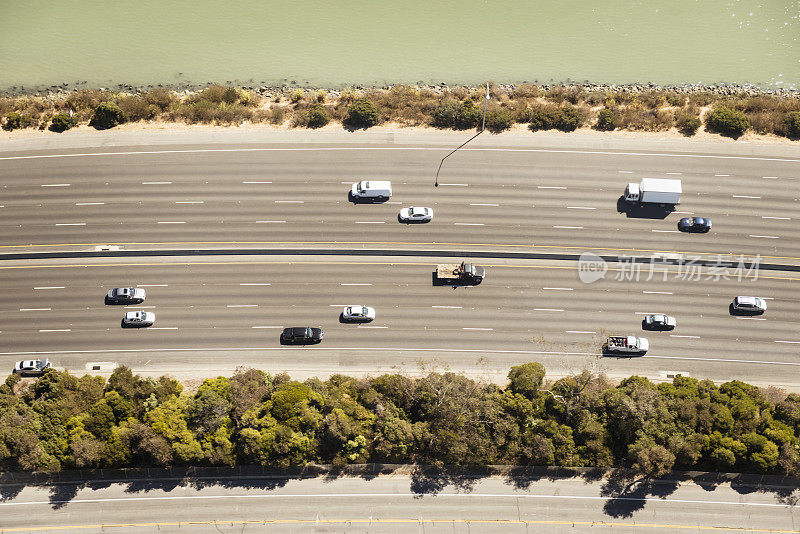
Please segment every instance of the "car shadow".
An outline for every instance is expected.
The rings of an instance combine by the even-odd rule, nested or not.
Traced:
[[[674,205],[648,204],[643,204],[628,202],[625,201],[624,196],[621,195],[617,200],[617,209],[618,213],[624,213],[627,218],[664,219],[676,210]]]
[[[642,330],[652,332],[661,332],[670,331],[674,330],[674,327],[666,326],[663,327],[659,326],[652,326],[648,325],[644,319],[643,319],[641,324]]]
[[[380,198],[365,198],[357,197],[353,196],[352,192],[348,192],[348,201],[354,205],[365,204],[381,204],[385,203],[390,199],[386,197]]]

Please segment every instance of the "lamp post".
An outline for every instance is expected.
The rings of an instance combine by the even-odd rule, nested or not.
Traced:
[[[474,139],[484,131],[485,127],[485,119],[488,102],[490,98],[489,89],[489,85],[487,82],[486,87],[486,92],[485,97],[483,114],[481,128],[477,133],[455,149],[443,157],[437,170],[435,178],[435,187],[438,187],[438,178],[440,170],[444,162],[444,160],[461,148]]]

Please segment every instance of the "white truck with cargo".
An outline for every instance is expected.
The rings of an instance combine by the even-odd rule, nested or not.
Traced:
[[[625,190],[624,198],[626,202],[641,204],[648,204],[675,205],[679,204],[682,191],[681,181],[674,179],[666,179],[644,178],[638,183],[629,183]]]
[[[438,264],[435,274],[437,281],[441,284],[453,284],[475,285],[480,284],[485,276],[485,268],[464,262],[457,264]]]
[[[647,339],[633,335],[627,335],[625,336],[612,336],[608,337],[603,347],[604,352],[618,354],[645,354],[649,348],[649,343]]]

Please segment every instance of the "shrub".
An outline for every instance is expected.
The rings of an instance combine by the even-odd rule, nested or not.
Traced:
[[[291,93],[290,97],[290,101],[294,104],[296,104],[300,102],[303,98],[304,92],[300,89],[296,89]]]
[[[566,132],[574,131],[583,124],[583,117],[580,111],[574,107],[565,107],[560,110],[559,118],[556,127],[560,130]]]
[[[541,96],[541,91],[538,85],[529,83],[522,83],[514,88],[512,95],[513,98],[535,98]]]
[[[454,100],[446,100],[433,110],[432,115],[432,125],[438,128],[453,128],[455,120],[455,117],[461,107],[461,103]]]
[[[127,121],[135,122],[142,120],[150,120],[154,118],[161,112],[161,108],[156,105],[149,103],[145,97],[138,95],[126,96],[121,97],[117,100],[117,104],[122,111]]]
[[[740,136],[747,130],[750,125],[749,119],[743,112],[723,107],[710,111],[706,119],[706,126],[708,130],[713,131],[736,138]]]
[[[556,129],[560,116],[560,108],[553,106],[545,106],[530,110],[529,125],[530,131]]]
[[[7,113],[5,123],[1,126],[5,131],[10,131],[18,129],[31,127],[33,124],[32,118],[27,115],[21,114],[17,112],[12,112],[8,114]]]
[[[53,116],[49,128],[51,131],[60,133],[70,129],[78,125],[78,120],[66,113],[61,112]]]
[[[487,110],[485,121],[485,126],[491,133],[497,133],[509,129],[514,123],[514,117],[509,110],[502,108],[496,108],[494,109]]]
[[[788,137],[795,138],[800,138],[800,112],[791,112],[786,116],[784,120],[787,131]]]
[[[177,102],[176,96],[169,90],[165,88],[155,88],[144,95],[144,99],[148,102],[146,103],[157,106],[162,111],[166,111],[173,103]]]
[[[117,104],[113,102],[104,102],[97,106],[91,119],[88,125],[100,130],[110,129],[125,122],[126,118],[123,112]]]
[[[673,91],[667,93],[666,98],[669,105],[677,107],[683,107],[686,103],[686,96]]]
[[[326,92],[323,90],[319,90],[316,96],[316,101],[319,103],[325,103],[326,99]]]
[[[617,115],[612,109],[605,108],[600,110],[595,128],[602,131],[613,131],[618,127],[619,119]]]
[[[330,117],[325,107],[320,104],[315,104],[306,112],[307,119],[306,123],[309,128],[319,128],[327,125],[330,121]]]
[[[697,115],[688,111],[677,113],[675,121],[675,125],[680,132],[686,135],[694,135],[701,125],[701,120]]]
[[[472,102],[474,101],[468,99],[462,102],[454,117],[454,121],[453,128],[460,130],[464,130],[477,127],[482,117],[482,111]]]
[[[346,121],[347,125],[357,128],[368,128],[377,125],[380,119],[375,105],[369,100],[365,98],[359,98],[349,107]]]
[[[670,129],[673,124],[673,114],[672,110],[663,109],[659,110],[646,108],[639,104],[636,104],[628,106],[621,110],[620,115],[620,120],[618,127],[622,129],[640,131],[664,131]]]

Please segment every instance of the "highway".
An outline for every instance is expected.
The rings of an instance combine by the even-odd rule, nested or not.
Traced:
[[[447,160],[435,188],[432,174],[447,148],[398,135],[390,142],[378,139],[287,143],[285,139],[259,145],[203,142],[146,146],[59,147],[8,142],[0,148],[0,228],[5,236],[0,254],[28,254],[25,259],[4,259],[0,265],[0,334],[3,362],[41,355],[74,372],[107,372],[117,364],[131,365],[137,372],[197,378],[247,365],[298,376],[452,369],[502,382],[510,364],[541,360],[554,378],[588,367],[617,378],[636,373],[662,380],[680,373],[717,380],[744,379],[799,390],[798,271],[762,270],[756,280],[714,277],[708,267],[696,278],[683,265],[650,272],[646,264],[637,281],[627,279],[623,263],[611,264],[605,279],[587,285],[578,278],[577,263],[543,255],[592,253],[735,261],[738,257],[795,268],[800,264],[800,183],[797,172],[800,150],[788,146],[781,157],[774,147],[708,147],[692,152],[690,144],[637,144],[571,149],[569,138],[549,146],[539,140],[484,136],[473,148]],[[645,177],[681,178],[684,198],[674,213],[627,214],[617,202],[627,183]],[[598,353],[604,335],[641,332],[641,316],[659,311],[678,317],[676,331],[648,333],[652,348],[644,358],[601,358]],[[430,284],[434,264],[455,259],[429,256],[440,250],[489,255],[475,262],[488,266],[487,279],[479,287],[453,289]],[[149,291],[145,307],[158,315],[154,329],[120,329],[123,308],[102,304],[108,288],[138,284]],[[35,259],[38,252],[91,252],[109,246],[122,252],[270,248],[274,255],[117,257]],[[384,204],[354,204],[346,198],[351,182],[365,178],[392,179],[394,195]],[[327,334],[321,346],[283,348],[277,343],[280,326],[322,326]],[[768,297],[769,310],[763,317],[735,318],[728,313],[728,303],[739,293]],[[359,326],[338,323],[341,306],[366,303],[379,311],[375,323]],[[426,205],[435,209],[435,221],[424,225],[400,225],[396,212],[407,205]],[[677,233],[677,219],[692,214],[711,217],[715,226],[709,235]],[[387,250],[386,257],[330,256],[324,253],[340,250]],[[507,252],[543,253],[540,260],[500,257]],[[292,250],[310,250],[320,255],[292,255]]]
[[[80,532],[160,532],[369,532],[394,533],[585,532],[614,533],[657,532],[745,532],[796,533],[798,519],[791,488],[684,482],[635,481],[628,487],[607,480],[561,479],[529,479],[493,477],[455,482],[397,474],[368,479],[355,477],[296,479],[218,479],[191,481],[147,479],[119,483],[100,481],[75,486],[70,484],[40,487],[1,486],[6,498],[0,505],[0,533]]]

